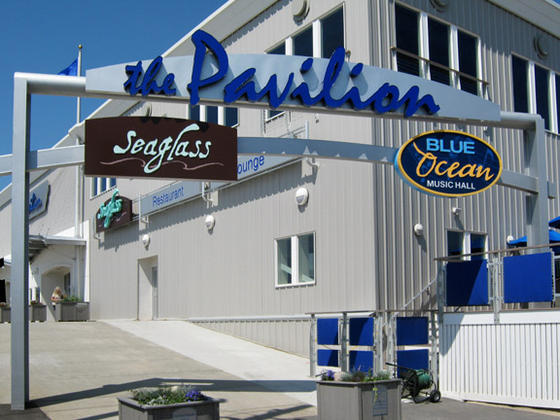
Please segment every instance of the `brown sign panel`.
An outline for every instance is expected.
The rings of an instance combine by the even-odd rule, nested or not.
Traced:
[[[85,175],[129,178],[142,177],[181,179],[220,180],[229,181],[237,179],[237,131],[233,128],[198,121],[159,117],[117,117],[113,118],[88,119],[85,123]]]
[[[96,214],[95,218],[96,220],[96,231],[97,233],[122,226],[132,221],[132,201],[125,197],[118,195],[118,190],[114,190],[112,197],[104,202]]]

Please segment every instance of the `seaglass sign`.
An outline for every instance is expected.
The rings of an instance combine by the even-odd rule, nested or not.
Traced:
[[[153,117],[115,117],[113,118],[87,119],[85,123],[85,176],[144,177],[176,179],[224,180],[237,180],[237,131],[232,128],[210,123],[175,118]]]
[[[404,179],[414,187],[422,191],[440,196],[455,197],[467,196],[479,193],[493,186],[500,179],[502,171],[502,159],[492,145],[477,137],[467,133],[449,130],[441,130],[423,133],[407,141],[399,150],[395,159],[395,165],[398,172]]]

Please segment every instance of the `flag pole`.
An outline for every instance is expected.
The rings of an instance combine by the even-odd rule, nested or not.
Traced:
[[[81,75],[81,71],[82,51],[82,44],[78,44],[78,51],[77,72],[77,76],[80,77]],[[77,96],[77,109],[76,124],[80,123],[81,117],[81,97]]]

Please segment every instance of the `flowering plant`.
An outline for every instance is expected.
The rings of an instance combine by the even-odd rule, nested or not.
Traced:
[[[160,387],[153,389],[146,388],[142,389],[132,390],[133,397],[139,404],[151,406],[176,404],[194,401],[203,401],[209,398],[199,391],[189,386],[180,385],[182,386],[164,387]]]

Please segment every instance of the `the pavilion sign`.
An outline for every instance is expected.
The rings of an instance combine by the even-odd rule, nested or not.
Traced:
[[[224,180],[228,181],[237,179],[237,134],[235,129],[214,124],[182,119],[145,117],[118,117],[86,120],[85,131],[86,144],[85,149],[85,174],[90,176],[143,177],[178,179]]]
[[[338,47],[329,59],[267,54],[238,54],[228,55],[222,45],[208,33],[198,30],[191,36],[195,49],[194,56],[156,58],[145,65],[141,61],[88,70],[86,76],[86,90],[93,93],[115,95],[141,96],[152,98],[163,96],[167,99],[189,101],[193,106],[199,102],[213,104],[246,104],[268,108],[325,110],[331,112],[355,113],[400,116],[405,117],[435,115],[439,117],[494,121],[501,119],[498,106],[479,97],[436,82],[387,69],[347,62],[344,48]]]

